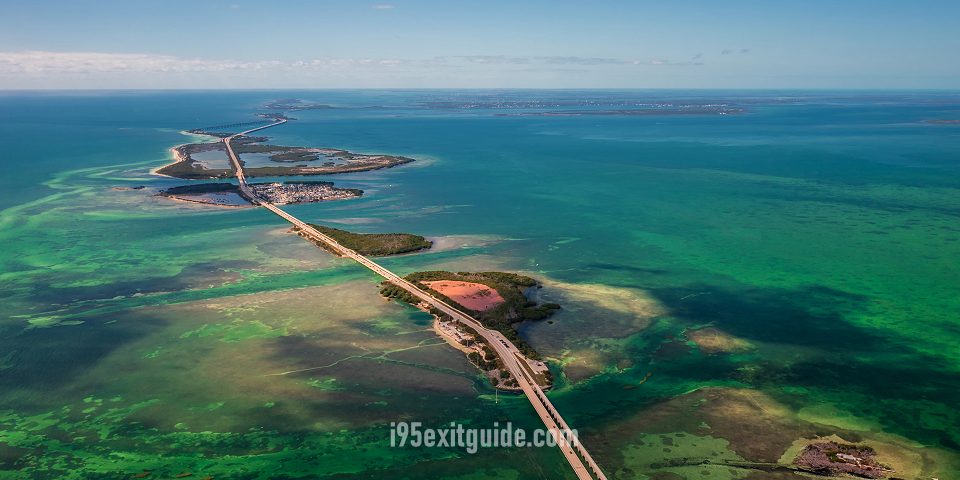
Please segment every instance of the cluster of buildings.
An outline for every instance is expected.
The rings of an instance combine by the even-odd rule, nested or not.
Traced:
[[[457,328],[457,327],[453,322],[445,321],[441,321],[437,323],[437,325],[441,332],[461,345],[465,347],[473,347],[479,354],[483,355],[482,346],[476,343],[474,335],[465,332]]]
[[[283,183],[275,182],[271,183],[251,184],[250,186],[258,196],[274,204],[281,205],[285,204],[304,203],[352,198],[358,197],[363,193],[359,190],[338,188],[334,187],[332,182]]]

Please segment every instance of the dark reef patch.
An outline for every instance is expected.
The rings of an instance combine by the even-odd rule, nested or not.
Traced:
[[[864,309],[868,301],[867,297],[821,286],[814,286],[792,289],[745,287],[739,291],[700,284],[679,288],[656,288],[648,291],[671,311],[673,316],[695,323],[714,322],[726,332],[744,339],[800,345],[809,345],[827,349],[848,352],[855,350],[872,351],[887,339],[855,326],[845,320],[846,315]]]
[[[51,277],[47,282],[39,282],[33,286],[30,295],[50,305],[124,297],[135,295],[186,290],[196,288],[209,287],[211,283],[221,284],[238,279],[239,275],[231,270],[254,268],[258,264],[247,260],[229,260],[185,265],[180,272],[173,276],[119,281],[90,286],[58,287],[54,285],[59,279]]]
[[[786,361],[747,356],[743,358],[694,358],[681,355],[658,356],[657,374],[700,384],[731,380],[770,392],[779,401],[800,409],[812,400],[856,409],[858,398],[878,395],[891,400],[867,413],[888,431],[928,444],[939,444],[948,448],[960,441],[960,433],[948,426],[959,419],[956,415],[931,423],[930,409],[933,404],[945,406],[960,404],[960,394],[952,386],[960,383],[960,372],[940,358],[921,351],[897,351],[896,345],[908,345],[895,338],[852,323],[848,318],[868,309],[869,297],[818,286],[791,289],[746,287],[740,290],[702,285],[693,285],[685,288],[652,289],[651,293],[662,302],[681,325],[712,325],[747,341],[807,348],[824,354]],[[816,398],[781,392],[784,385],[811,389]],[[676,340],[666,340],[657,351],[669,351],[681,348]],[[690,296],[695,291],[711,294]]]
[[[62,390],[80,375],[92,368],[114,351],[166,325],[166,320],[143,314],[137,316],[137,321],[120,324],[104,323],[101,316],[94,316],[86,323],[79,328],[72,326],[27,329],[16,335],[5,335],[0,338],[0,351],[17,351],[16,362],[12,367],[0,371],[0,391],[20,399],[12,401],[7,395],[0,394],[4,404],[28,404],[32,410],[60,405],[48,392]],[[29,344],[29,348],[21,347]]]

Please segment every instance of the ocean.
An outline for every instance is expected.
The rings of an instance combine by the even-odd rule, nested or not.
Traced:
[[[960,96],[953,92],[494,90],[315,90],[311,91],[0,92],[0,246],[0,478],[168,478],[188,473],[198,478],[575,478],[558,450],[549,448],[391,448],[390,422],[404,421],[439,427],[455,422],[479,428],[506,422],[533,430],[540,422],[523,396],[495,393],[473,366],[432,332],[430,315],[380,298],[375,275],[348,260],[336,259],[290,232],[287,224],[263,209],[223,209],[176,202],[154,195],[160,189],[190,182],[150,173],[170,161],[170,147],[191,141],[182,130],[254,120],[272,100],[291,98],[329,107],[286,112],[296,120],[262,132],[274,143],[410,156],[417,162],[390,169],[313,178],[365,191],[361,199],[283,207],[304,220],[359,232],[410,232],[435,240],[430,252],[381,259],[398,274],[426,270],[521,272],[545,283],[537,296],[564,306],[551,320],[520,325],[521,335],[547,359],[558,381],[550,398],[611,478],[793,478],[791,471],[768,472],[770,464],[787,465],[810,439],[827,437],[871,445],[900,478],[952,478],[960,469],[960,126]]]

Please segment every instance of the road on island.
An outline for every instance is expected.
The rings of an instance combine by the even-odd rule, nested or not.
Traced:
[[[382,277],[475,331],[495,352],[518,383],[520,387],[549,431],[553,432],[558,440],[557,444],[578,478],[582,480],[606,480],[605,475],[584,447],[578,441],[566,443],[562,432],[571,432],[571,429],[524,366],[526,359],[517,347],[499,332],[486,328],[478,321],[469,315],[434,297],[424,290],[364,256],[348,248],[273,204],[257,196],[255,192],[247,183],[242,165],[230,142],[235,138],[257,131],[286,123],[286,118],[276,122],[244,131],[224,138],[223,140],[241,191],[247,197],[255,204],[262,206],[294,225],[301,234],[315,241],[321,242],[338,254],[356,261]]]

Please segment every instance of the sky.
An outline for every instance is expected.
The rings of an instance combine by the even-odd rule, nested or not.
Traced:
[[[228,0],[98,1],[0,0],[0,89],[207,89],[354,88],[681,88],[960,89],[960,0],[813,0],[525,1],[301,0],[271,1]]]

